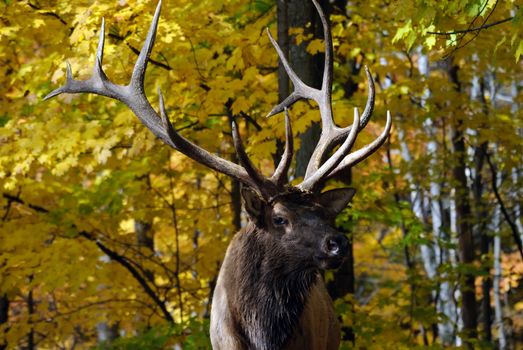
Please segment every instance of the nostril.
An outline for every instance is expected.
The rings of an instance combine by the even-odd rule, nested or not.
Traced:
[[[334,235],[325,238],[323,242],[323,251],[327,254],[332,257],[341,257],[346,255],[348,251],[348,240],[345,236],[341,235]]]
[[[334,254],[338,254],[340,251],[340,246],[338,242],[334,239],[330,238],[332,239],[327,239],[326,246],[327,249],[329,253]]]

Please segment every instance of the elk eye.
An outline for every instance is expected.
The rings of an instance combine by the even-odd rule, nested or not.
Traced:
[[[282,217],[278,216],[277,216],[273,218],[273,222],[275,226],[282,226],[287,224],[288,222],[288,220]]]

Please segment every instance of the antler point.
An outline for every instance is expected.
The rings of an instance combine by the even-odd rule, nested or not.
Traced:
[[[64,87],[60,87],[47,94],[43,99],[43,101],[49,100],[50,99],[62,93],[63,92],[62,89]]]

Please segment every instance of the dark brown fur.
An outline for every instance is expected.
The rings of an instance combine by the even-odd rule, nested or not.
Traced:
[[[224,280],[230,292],[229,306],[235,322],[238,337],[247,349],[279,349],[283,347],[287,339],[291,336],[297,325],[311,286],[317,277],[314,266],[304,266],[299,259],[294,259],[286,254],[276,240],[270,235],[251,224],[244,230],[238,233],[231,247],[231,261],[234,262]]]
[[[290,192],[266,202],[251,191],[242,191],[247,211],[251,220],[247,227],[236,234],[227,251],[217,284],[219,300],[214,300],[211,316],[211,333],[214,347],[218,348],[272,350],[284,348],[296,331],[312,287],[318,283],[323,283],[319,274],[320,269],[337,267],[345,253],[342,246],[346,239],[332,227],[333,221],[337,213],[344,207],[353,195],[353,190],[344,189],[332,191],[322,195],[312,195],[308,193]],[[340,243],[340,252],[332,255],[324,243],[330,239],[337,239]],[[227,337],[234,337],[233,345],[223,345]],[[286,225],[278,224],[283,219]]]

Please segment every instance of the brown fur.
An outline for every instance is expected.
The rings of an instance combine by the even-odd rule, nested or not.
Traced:
[[[332,304],[319,271],[323,268],[338,267],[344,252],[331,257],[325,247],[325,241],[330,238],[342,241],[346,239],[332,227],[332,222],[340,207],[344,207],[354,192],[340,189],[334,197],[332,193],[322,199],[305,194],[301,197],[295,193],[275,200],[270,204],[256,197],[244,193],[248,213],[252,219],[248,226],[235,235],[228,249],[217,281],[211,312],[211,339],[214,350],[256,349],[261,350],[292,349],[338,349],[340,333],[339,327]],[[279,225],[282,217],[286,225]]]

